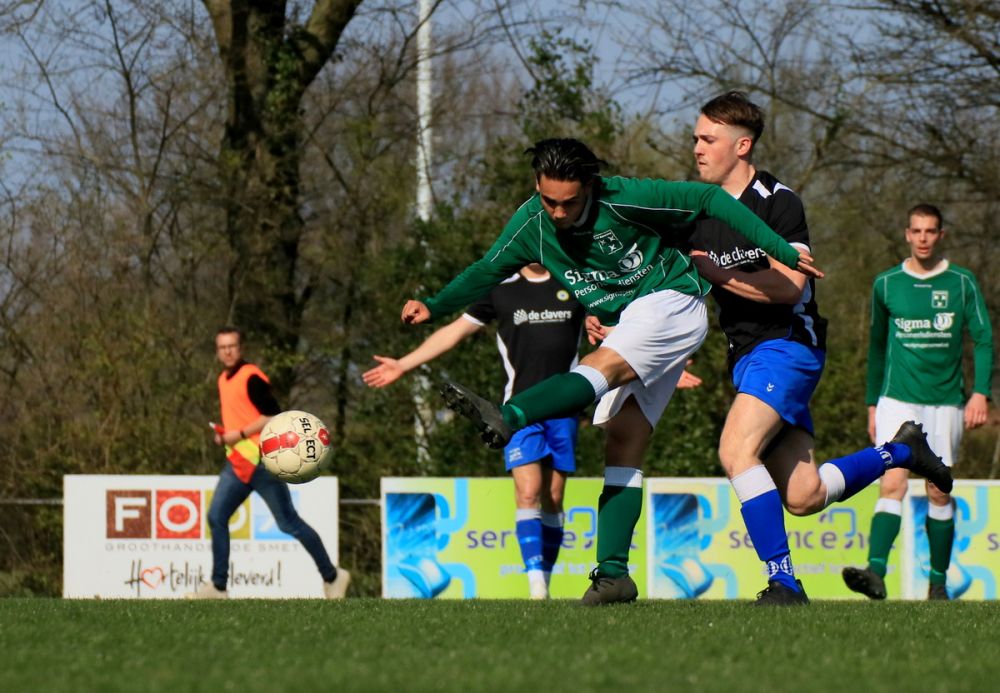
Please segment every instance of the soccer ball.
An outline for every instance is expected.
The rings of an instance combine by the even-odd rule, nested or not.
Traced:
[[[332,455],[329,430],[318,417],[304,411],[292,410],[283,412],[271,418],[261,431],[260,444],[262,458],[265,468],[278,478],[289,483],[305,483],[315,478],[329,466]]]

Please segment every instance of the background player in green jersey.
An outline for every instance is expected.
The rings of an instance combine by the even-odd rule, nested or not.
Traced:
[[[987,419],[993,360],[992,330],[981,291],[973,273],[944,259],[940,245],[945,235],[941,211],[933,205],[919,204],[909,210],[905,238],[911,253],[901,264],[878,275],[873,284],[866,402],[869,410],[869,434],[873,441],[885,440],[902,420],[911,419],[923,424],[932,447],[950,467],[955,461],[964,428],[980,427]],[[891,470],[883,477],[871,527],[868,568],[847,567],[842,574],[849,588],[876,600],[886,598],[884,579],[889,552],[899,531],[903,497],[907,490],[907,470]],[[946,582],[954,534],[954,506],[950,495],[927,482],[928,507],[926,527],[930,550],[929,599],[949,599]],[[965,402],[962,366],[963,332],[968,332],[974,343],[974,383],[971,396]]]
[[[474,422],[489,445],[502,448],[515,431],[537,421],[571,415],[599,400],[594,422],[607,428],[605,486],[599,501],[597,560],[583,603],[591,605],[635,600],[638,590],[628,574],[629,547],[642,504],[642,460],[653,429],[669,401],[690,355],[699,347],[708,328],[704,297],[709,288],[687,256],[676,249],[676,234],[702,216],[719,218],[782,262],[809,276],[821,276],[808,253],[792,248],[756,216],[716,185],[599,176],[600,161],[583,143],[569,138],[539,141],[530,149],[537,193],[518,209],[492,248],[433,298],[407,301],[402,312],[403,322],[419,323],[465,306],[525,264],[539,262],[600,321],[616,328],[598,349],[585,357],[571,372],[549,378],[497,406],[454,384],[445,387],[448,404]]]

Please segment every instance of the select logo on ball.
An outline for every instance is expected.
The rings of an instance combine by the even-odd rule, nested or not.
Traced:
[[[262,460],[266,469],[280,479],[290,483],[303,483],[317,477],[328,465],[331,454],[331,441],[328,429],[319,418],[307,412],[295,410],[284,412],[272,418],[265,426],[261,433],[260,444]]]

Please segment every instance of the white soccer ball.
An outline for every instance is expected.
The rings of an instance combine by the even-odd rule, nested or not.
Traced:
[[[314,479],[329,466],[332,456],[330,435],[326,425],[317,417],[304,411],[293,410],[283,412],[270,419],[261,432],[260,439],[261,454],[264,467],[278,478],[288,483],[303,483]]]

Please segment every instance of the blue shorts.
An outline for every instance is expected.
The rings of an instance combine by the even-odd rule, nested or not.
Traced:
[[[573,417],[541,421],[518,430],[504,449],[505,468],[508,472],[515,467],[543,461],[546,457],[550,458],[550,466],[557,470],[572,474],[576,469],[575,451],[578,429],[578,419]]]
[[[785,422],[814,434],[814,429],[809,407],[809,402],[822,374],[825,362],[825,351],[785,339],[763,341],[737,362],[733,372],[733,383],[738,392],[754,396],[773,408]]]

